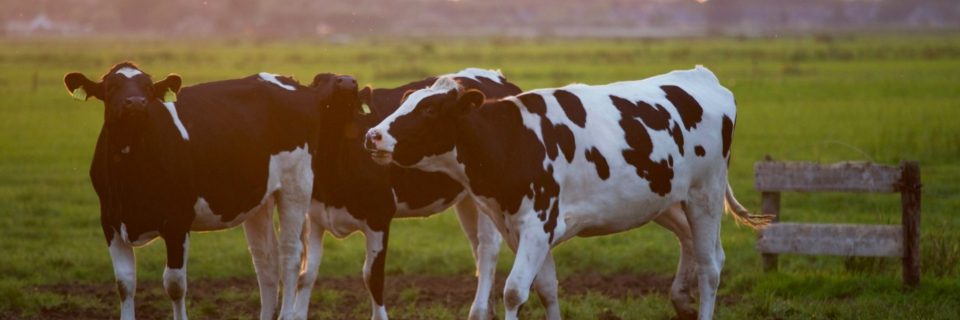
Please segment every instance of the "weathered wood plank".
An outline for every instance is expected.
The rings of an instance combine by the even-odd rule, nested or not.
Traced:
[[[757,249],[762,253],[789,253],[819,255],[861,256],[903,257],[903,226],[887,225],[820,224],[792,223],[775,223],[762,230],[757,243]]]
[[[828,165],[808,162],[794,162],[762,161],[755,164],[755,186],[758,191],[765,192],[792,191],[832,191],[855,192],[898,192],[902,171],[900,167],[888,166],[865,162],[842,162]]]
[[[764,214],[773,215],[773,222],[775,223],[779,221],[781,192],[762,192],[761,213]],[[771,253],[762,254],[764,270],[768,272],[778,270],[778,255]]]
[[[904,284],[910,289],[919,285],[920,277],[920,227],[921,205],[921,183],[919,166],[917,162],[903,162],[903,181],[901,189],[902,211],[902,224],[904,238],[903,273]]]

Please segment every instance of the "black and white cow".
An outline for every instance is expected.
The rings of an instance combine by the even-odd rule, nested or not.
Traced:
[[[302,238],[313,185],[311,161],[315,159],[321,108],[343,101],[350,102],[356,99],[357,83],[349,76],[318,75],[314,87],[306,88],[289,79],[265,73],[240,79],[206,83],[180,89],[181,79],[174,74],[154,84],[149,75],[131,63],[116,64],[98,83],[79,73],[67,74],[64,81],[68,90],[81,100],[94,97],[104,101],[104,121],[96,147],[90,173],[94,188],[100,198],[102,227],[112,260],[122,303],[121,319],[133,319],[136,269],[133,247],[145,245],[160,236],[166,244],[167,262],[162,281],[173,305],[175,319],[185,319],[186,272],[189,232],[227,229],[243,223],[261,287],[261,319],[274,318],[278,298],[278,285],[283,284],[282,318],[292,317],[303,248]],[[271,209],[275,203],[279,206],[281,230],[279,245],[274,233]],[[178,102],[162,102],[168,91],[177,95]]]
[[[394,167],[383,167],[373,162],[363,146],[363,133],[395,110],[407,93],[427,87],[435,81],[435,76],[392,89],[377,89],[365,88],[360,92],[359,101],[353,105],[338,105],[324,110],[318,152],[325,156],[314,158],[315,180],[311,210],[307,261],[298,295],[298,318],[306,318],[312,288],[322,256],[324,231],[328,231],[335,237],[342,238],[358,231],[365,235],[367,249],[363,272],[364,280],[370,294],[373,319],[387,319],[387,314],[383,299],[384,271],[390,224],[394,218],[431,216],[455,205],[462,226],[472,246],[478,269],[478,291],[470,314],[486,317],[492,310],[490,300],[501,239],[495,227],[486,215],[478,214],[476,206],[461,185],[446,174]],[[478,90],[491,97],[501,97],[521,93],[520,89],[509,82],[497,71],[470,68],[447,76],[458,80],[466,87]]]
[[[483,93],[463,88],[451,77],[442,77],[429,88],[413,92],[395,112],[369,131],[365,139],[375,161],[448,174],[463,184],[492,219],[517,255],[503,292],[507,319],[516,319],[519,307],[527,300],[530,286],[543,281],[556,286],[555,267],[549,249],[575,236],[596,236],[629,230],[664,216],[682,224],[671,229],[687,230],[692,262],[682,257],[674,290],[697,278],[700,291],[699,318],[711,319],[724,256],[718,233],[725,202],[733,209],[737,220],[759,228],[767,219],[750,215],[734,198],[727,180],[727,165],[735,118],[734,97],[708,69],[699,66],[693,70],[677,71],[643,80],[613,83],[601,86],[571,85],[563,88],[534,90],[517,96],[486,102]],[[670,292],[681,316],[695,315],[691,307],[677,305],[685,300]],[[559,308],[548,304],[547,318],[559,318]],[[684,247],[684,235],[675,230]]]

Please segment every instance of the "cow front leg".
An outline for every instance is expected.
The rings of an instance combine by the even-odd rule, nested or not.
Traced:
[[[135,319],[135,307],[134,298],[136,291],[136,261],[132,246],[127,242],[120,238],[120,234],[114,231],[109,244],[109,251],[111,258],[116,280],[117,289],[121,302],[121,314],[120,319],[125,320],[131,320]]]
[[[186,273],[189,242],[187,233],[182,233],[163,236],[167,253],[167,265],[163,274],[163,284],[166,292],[171,301],[175,320],[186,320],[187,316],[185,303],[185,299],[187,290],[187,278]]]
[[[282,289],[281,320],[288,319],[297,319],[296,295],[304,251],[303,236],[307,232],[306,217],[310,203],[310,193],[284,193],[278,200],[280,212],[280,270]]]
[[[306,261],[303,269],[300,275],[296,306],[297,310],[297,317],[300,319],[307,319],[310,301],[313,287],[316,281],[323,254],[323,241],[325,230],[321,224],[308,216],[306,224],[309,226],[307,233],[307,248]]]
[[[504,293],[505,319],[510,320],[517,319],[520,307],[527,301],[531,286],[549,253],[550,248],[548,235],[539,227],[526,228],[518,230],[519,234],[517,253],[514,264],[505,284]]]
[[[681,206],[675,205],[668,209],[654,220],[658,224],[674,233],[680,243],[681,253],[676,275],[673,281],[670,292],[670,297],[678,318],[683,320],[692,319],[696,319],[697,313],[691,291],[696,285],[696,268],[697,264],[694,252],[693,237],[688,223]]]
[[[476,274],[478,281],[474,300],[470,310],[468,319],[475,320],[485,320],[495,318],[495,313],[491,299],[491,295],[496,275],[496,265],[501,243],[501,236],[495,225],[487,215],[480,214],[475,202],[471,197],[467,197],[457,203],[455,208],[462,227],[471,245],[476,264]]]
[[[273,219],[274,202],[271,198],[260,210],[243,223],[245,234],[254,265],[260,292],[260,320],[275,319],[279,297],[279,263],[278,246]]]
[[[385,262],[388,246],[389,226],[381,231],[375,231],[368,228],[365,232],[367,250],[363,270],[363,275],[366,286],[371,297],[372,314],[371,319],[378,320],[384,320],[388,318],[383,300],[383,296],[385,277]]]

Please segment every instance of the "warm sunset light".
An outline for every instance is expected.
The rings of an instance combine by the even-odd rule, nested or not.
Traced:
[[[960,309],[960,105],[960,0],[0,0],[0,320],[173,319],[548,319],[956,319]]]

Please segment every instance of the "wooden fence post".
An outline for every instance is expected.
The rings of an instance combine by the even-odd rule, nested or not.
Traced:
[[[773,222],[775,223],[779,221],[781,192],[762,192],[761,212],[762,214],[773,215]],[[766,253],[762,255],[763,259],[763,267],[766,272],[778,270],[778,254]]]
[[[920,278],[920,225],[921,203],[921,186],[919,167],[918,163],[914,161],[906,161],[901,163],[901,167],[903,171],[900,186],[902,205],[903,243],[904,256],[903,257],[903,279],[904,283],[907,288],[914,288],[919,284]]]

